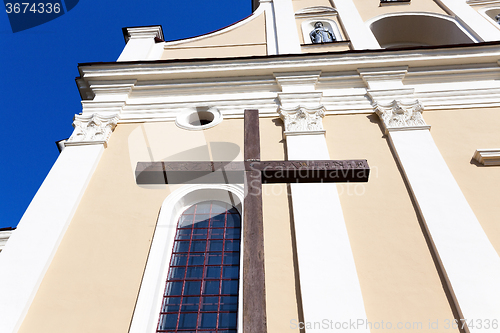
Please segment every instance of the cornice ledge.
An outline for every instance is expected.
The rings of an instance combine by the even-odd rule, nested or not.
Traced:
[[[277,83],[283,92],[297,92],[314,91],[321,74],[321,71],[309,71],[305,72],[297,72],[277,73],[273,73]]]
[[[65,146],[72,146],[87,145],[102,144],[107,148],[107,142],[111,134],[118,122],[119,118],[118,114],[105,115],[96,113],[85,115],[75,115],[73,125],[76,128],[70,138],[65,142]]]
[[[480,5],[500,5],[500,0],[468,0],[465,2],[471,6]]]
[[[126,43],[131,39],[137,39],[158,38],[164,41],[163,33],[161,25],[155,26],[133,27],[123,28],[123,31]]]
[[[336,15],[338,14],[337,10],[331,7],[323,6],[316,6],[312,7],[309,7],[299,10],[295,12],[295,16],[299,18],[300,17],[314,16],[321,15]]]
[[[473,155],[473,159],[486,166],[496,166],[500,165],[500,148],[495,148],[497,149],[477,149]]]
[[[301,105],[299,105],[293,108],[289,108],[279,107],[278,112],[285,125],[284,137],[290,135],[319,134],[324,134],[325,130],[323,129],[322,120],[325,114],[325,109],[323,105],[320,105],[316,107],[308,107]]]
[[[382,121],[385,129],[385,133],[387,134],[392,131],[413,130],[419,130],[424,129],[429,130],[430,126],[426,124],[422,116],[423,106],[419,100],[402,101],[400,100],[394,100],[389,103],[374,102],[373,105],[375,111]]]

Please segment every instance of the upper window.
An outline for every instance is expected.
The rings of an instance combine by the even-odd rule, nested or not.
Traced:
[[[221,201],[205,201],[192,206],[182,213],[177,225],[175,238],[157,331],[165,333],[182,332],[213,332],[236,333],[237,325],[239,279],[240,265],[241,218],[237,210],[230,205]]]

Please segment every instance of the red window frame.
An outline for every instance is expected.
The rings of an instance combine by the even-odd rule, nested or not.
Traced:
[[[194,205],[184,211],[179,219],[176,229],[176,233],[162,305],[157,328],[157,333],[190,332],[205,332],[236,333],[237,325],[240,253],[241,229],[241,216],[233,206],[220,201],[205,201]]]

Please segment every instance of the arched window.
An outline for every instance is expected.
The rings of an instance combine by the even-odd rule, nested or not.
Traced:
[[[157,332],[213,332],[236,333],[238,318],[238,299],[240,263],[241,218],[237,209],[226,202],[212,200],[197,203],[185,210],[178,220],[162,305],[158,325]]]

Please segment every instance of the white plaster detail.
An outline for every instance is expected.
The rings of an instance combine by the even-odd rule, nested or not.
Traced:
[[[4,231],[0,231],[0,252],[2,251],[6,244],[8,240],[12,234],[14,230],[2,230]]]
[[[468,0],[466,1],[470,6],[485,5],[500,5],[500,0]]]
[[[107,146],[107,142],[119,119],[118,115],[102,115],[95,113],[91,115],[75,115],[73,126],[76,128],[70,138],[65,142],[65,146],[103,144],[105,148]]]
[[[277,83],[284,93],[305,92],[310,91],[314,91],[321,74],[321,71],[308,71],[306,72],[300,72],[278,73],[273,73]]]
[[[374,108],[377,114],[383,122],[386,132],[386,134],[391,131],[398,130],[430,129],[430,126],[426,124],[422,116],[423,106],[418,100],[404,102],[400,100],[395,100],[391,103],[387,104],[382,104],[374,101]]]
[[[350,40],[354,49],[380,49],[381,47],[370,29],[366,26],[357,9],[353,1],[354,0],[333,0],[335,7],[337,10],[346,34],[346,38]]]
[[[181,128],[189,130],[202,130],[207,129],[213,127],[222,122],[223,118],[222,114],[216,107],[204,106],[198,106],[198,107],[183,111],[184,112],[179,113],[175,120],[176,125]],[[210,123],[201,126],[201,121],[210,121]]]
[[[478,41],[483,41],[487,42],[500,40],[500,30],[496,29],[487,21],[483,19],[480,13],[479,13],[463,0],[434,0],[448,12],[456,18],[458,22],[465,27],[475,36]]]
[[[449,286],[453,299],[457,305],[460,318],[500,318],[500,310],[498,301],[500,297],[500,257],[492,245],[453,176],[428,130],[419,130],[415,131],[389,131],[389,139],[409,185],[419,211],[430,236],[432,246],[436,251],[439,265],[444,272],[445,282]],[[476,326],[467,328],[470,333],[493,332],[497,329]]]
[[[300,105],[294,108],[287,108],[279,107],[278,112],[285,125],[285,136],[299,132],[300,133],[305,133],[312,132],[316,134],[325,132],[323,128],[322,119],[325,114],[325,108],[321,105],[315,108],[308,108]]]
[[[369,68],[358,68],[357,70],[362,79],[370,90],[381,90],[398,89],[405,88],[402,82],[408,72],[408,66],[399,66],[401,67]]]
[[[473,155],[473,159],[486,166],[496,166],[500,165],[500,149],[496,148],[498,149],[477,149]]]
[[[497,6],[480,8],[479,7],[478,11],[482,16],[486,18],[496,29],[500,29],[500,25],[495,18],[496,16],[500,14],[500,0],[494,4]]]
[[[366,320],[365,308],[355,264],[336,185],[332,183],[305,183],[303,184],[290,184],[298,263],[300,278],[300,286],[304,320],[310,323],[319,322],[334,315],[336,322],[348,322],[352,319]],[[326,139],[324,133],[308,133],[304,135],[297,134],[286,136],[288,160],[330,160]],[[307,331],[311,333],[338,332],[333,326],[319,327],[315,326]],[[345,329],[346,332],[370,333],[368,327],[363,326],[353,330]]]
[[[278,50],[277,54],[297,54],[301,53],[300,42],[296,24],[292,0],[273,0],[274,13],[276,29]]]
[[[126,31],[125,38],[126,43],[127,43],[132,39],[158,38],[162,40],[164,39],[163,34],[162,27],[158,25],[158,26],[133,27],[125,28],[123,29]]]
[[[0,310],[0,333],[17,333],[24,319],[48,268],[71,221],[104,150],[104,145],[85,145],[81,146],[66,147],[61,153],[24,214],[16,229],[12,234],[0,255]]]
[[[155,43],[155,39],[164,40],[162,26],[147,26],[145,27],[138,27],[124,28],[124,34],[126,45],[118,59],[117,62],[126,61],[151,60],[160,60],[158,59],[151,59],[150,52],[154,49]]]
[[[162,204],[145,269],[129,333],[152,333],[156,332],[168,271],[178,219],[184,210],[197,203],[208,200],[218,200],[233,205],[239,212],[242,218],[242,229],[243,227],[243,208],[244,190],[242,185],[220,184],[206,184],[204,185],[185,185],[170,193]],[[240,283],[239,294],[239,302],[238,327],[242,328],[242,289],[243,283]],[[240,277],[244,276],[242,272],[243,267],[242,260],[243,256],[240,256]],[[243,243],[241,245],[240,253],[243,253]]]
[[[323,15],[336,15],[338,14],[337,10],[331,7],[321,6],[316,6],[312,7],[307,7],[295,12],[295,16],[298,18],[314,16]]]

